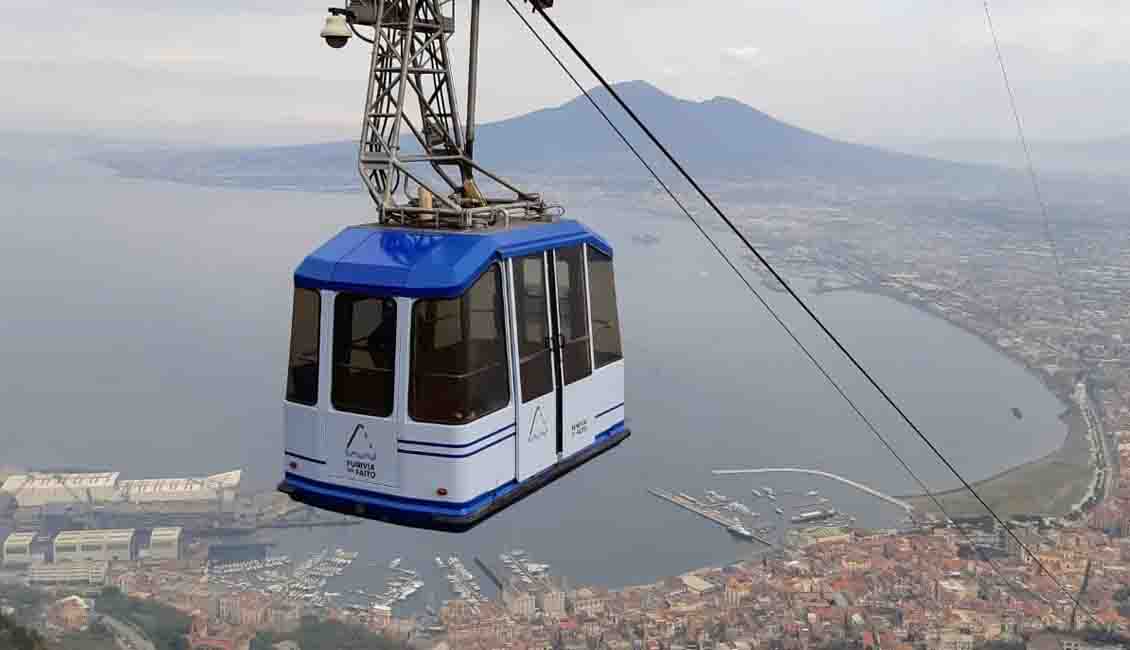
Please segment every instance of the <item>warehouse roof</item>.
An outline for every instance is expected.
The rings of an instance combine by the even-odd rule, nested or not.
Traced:
[[[172,540],[178,538],[182,535],[182,527],[163,527],[161,528],[153,528],[151,536],[151,541],[164,540]]]
[[[219,490],[239,487],[241,480],[242,470],[233,471],[202,478],[147,479],[133,480],[124,480],[119,483],[119,492],[129,501],[161,500],[165,498],[176,499],[197,495],[206,498],[212,496]]]
[[[108,529],[104,530],[62,531],[55,537],[55,544],[87,544],[98,543],[131,542],[135,534],[135,529]]]
[[[697,576],[692,574],[687,574],[680,577],[683,583],[692,591],[699,593],[703,593],[717,588],[716,585]]]
[[[104,472],[102,473],[70,474],[52,474],[38,473],[18,474],[10,476],[5,480],[1,489],[6,492],[13,494],[24,490],[88,489],[114,487],[119,477],[119,472]]]
[[[12,545],[23,545],[30,544],[36,538],[36,533],[32,532],[17,532],[9,534],[4,543],[5,546]]]

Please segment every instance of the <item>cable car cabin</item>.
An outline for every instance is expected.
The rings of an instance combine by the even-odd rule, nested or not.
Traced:
[[[285,399],[285,477],[279,488],[295,500],[320,508],[414,527],[464,531],[623,441],[630,434],[625,425],[624,366],[613,275],[612,250],[606,241],[575,221],[560,221],[480,231],[443,231],[381,226],[349,227],[308,257],[296,271],[289,371]]]

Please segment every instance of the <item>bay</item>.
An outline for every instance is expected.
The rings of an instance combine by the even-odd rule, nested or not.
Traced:
[[[372,218],[366,196],[209,188],[117,177],[105,169],[61,154],[0,160],[0,355],[4,369],[0,376],[0,465],[109,467],[131,478],[201,475],[243,467],[248,489],[268,489],[277,481],[281,455],[281,404],[292,270],[307,252],[346,225]],[[332,589],[375,587],[393,556],[422,572],[427,592],[449,597],[433,557],[494,558],[505,549],[521,547],[575,584],[625,585],[643,582],[743,556],[755,548],[647,493],[649,486],[697,494],[708,488],[739,497],[771,520],[771,505],[750,499],[750,488],[766,485],[802,493],[815,488],[863,525],[893,526],[903,513],[843,485],[809,477],[713,478],[709,470],[721,467],[796,467],[828,470],[895,494],[913,491],[913,483],[833,392],[689,224],[630,195],[588,193],[566,200],[571,214],[600,230],[615,245],[618,290],[628,367],[627,414],[634,436],[618,449],[464,535],[414,531],[381,524],[273,533],[282,551],[301,554],[327,545],[362,552],[355,571]],[[1052,451],[1065,435],[1060,404],[1031,374],[975,337],[927,314],[881,296],[846,292],[811,297],[817,310],[888,387],[968,478],[981,478]],[[949,487],[954,481],[778,293],[764,292],[908,460],[934,488]]]

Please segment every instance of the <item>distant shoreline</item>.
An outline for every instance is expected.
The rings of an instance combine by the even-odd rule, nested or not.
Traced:
[[[1039,381],[1060,404],[1062,410],[1058,418],[1065,428],[1063,437],[1058,445],[1041,456],[1012,465],[989,476],[969,482],[981,492],[993,493],[986,499],[994,508],[1017,514],[1009,505],[1007,493],[1015,490],[1018,484],[1042,491],[1047,488],[1046,469],[1051,468],[1061,473],[1067,468],[1079,468],[1072,456],[1074,447],[1080,443],[1087,444],[1087,430],[1065,389],[1056,386],[1051,377],[1008,348],[1003,348],[994,340],[969,326],[930,307],[930,303],[910,298],[900,292],[869,282],[858,282],[823,288],[823,278],[811,292],[816,295],[835,292],[851,291],[885,297],[915,309],[975,336],[999,355],[1021,366],[1030,375]],[[937,510],[929,496],[921,493],[898,496],[897,498],[908,500],[921,510]],[[968,499],[967,490],[961,485],[933,492],[936,498]],[[1064,510],[1064,498],[1059,493],[1048,500],[1050,507],[1037,509],[1043,512]],[[956,516],[968,515],[968,505],[952,503],[945,509]],[[1087,462],[1087,475],[1093,476],[1094,468]],[[824,269],[838,273],[837,269]],[[977,507],[983,511],[978,502]]]

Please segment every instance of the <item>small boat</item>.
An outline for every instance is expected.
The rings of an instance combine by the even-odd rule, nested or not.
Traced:
[[[400,564],[402,560],[401,558],[397,557],[390,562],[388,566],[391,569],[396,569]]]

